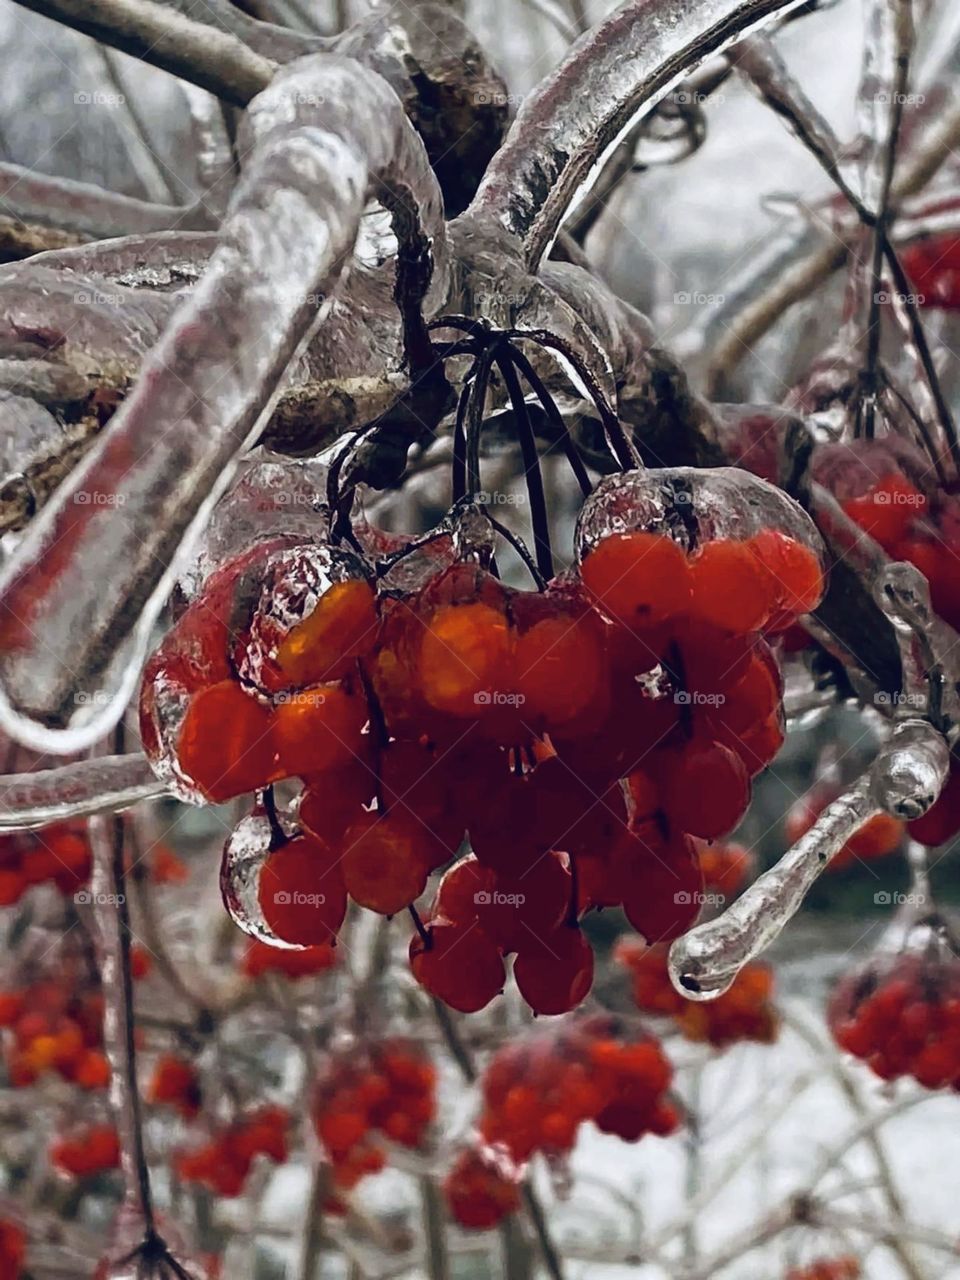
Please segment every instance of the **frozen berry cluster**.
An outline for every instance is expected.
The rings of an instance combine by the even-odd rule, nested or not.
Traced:
[[[505,1153],[515,1165],[523,1165],[537,1152],[559,1158],[572,1151],[580,1126],[590,1121],[601,1131],[634,1143],[645,1134],[668,1135],[677,1130],[682,1118],[669,1093],[673,1069],[655,1037],[624,1032],[615,1019],[602,1015],[544,1032],[533,1033],[498,1050],[487,1065],[481,1081],[483,1108],[476,1127],[483,1144]]]
[[[960,1088],[960,961],[951,952],[934,954],[908,952],[878,957],[842,979],[832,995],[827,1017],[835,1041],[843,1049],[866,1062],[870,1069],[885,1081],[909,1076],[928,1089]]]
[[[316,1084],[313,1102],[313,1115],[316,1132],[331,1163],[334,1187],[350,1191],[366,1174],[377,1172],[385,1166],[386,1158],[380,1139],[413,1149],[424,1145],[436,1113],[436,1069],[422,1048],[413,1041],[402,1037],[367,1043],[361,1049],[331,1057]]]
[[[717,998],[706,1002],[690,1001],[677,992],[670,980],[667,964],[667,948],[661,945],[649,948],[634,939],[624,939],[616,947],[615,958],[631,975],[633,1000],[641,1011],[671,1018],[679,1031],[689,1040],[708,1044],[719,1050],[744,1040],[767,1044],[775,1041],[779,1028],[779,1017],[773,1002],[774,978],[772,969],[764,963],[752,962],[744,966],[729,989]]]
[[[560,1013],[577,1005],[591,986],[592,956],[578,926],[588,910],[617,905],[649,942],[679,936],[697,917],[703,886],[694,838],[717,840],[738,824],[750,802],[751,777],[768,764],[784,739],[780,672],[767,640],[817,605],[824,587],[821,552],[808,518],[783,495],[742,472],[679,471],[608,476],[581,511],[574,568],[531,592],[508,587],[496,576],[488,523],[474,508],[448,530],[377,561],[357,546],[273,541],[251,549],[212,575],[150,661],[141,696],[142,738],[154,765],[184,799],[221,801],[293,777],[303,782],[299,803],[280,818],[263,806],[235,832],[225,852],[224,895],[240,924],[262,941],[288,947],[327,946],[338,934],[349,900],[389,916],[412,905],[469,838],[474,858],[449,870],[428,920],[413,940],[410,961],[424,987],[459,1008],[479,1009],[502,989],[509,955],[520,990],[536,1012]]]
[[[185,1182],[199,1184],[220,1195],[232,1198],[241,1195],[255,1161],[261,1156],[277,1164],[285,1162],[288,1152],[288,1131],[292,1120],[284,1108],[273,1105],[263,1105],[220,1127],[198,1146],[176,1153],[173,1163],[178,1177]]]

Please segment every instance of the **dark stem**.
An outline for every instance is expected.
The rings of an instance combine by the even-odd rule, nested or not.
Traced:
[[[475,368],[471,392],[466,413],[466,494],[474,498],[481,488],[480,460],[480,447],[487,390],[497,353],[498,339],[494,341],[478,358]]]
[[[418,934],[424,945],[427,950],[432,949],[432,939],[429,931],[424,925],[415,905],[411,904],[408,907],[408,911]]]
[[[289,839],[280,821],[277,809],[274,789],[271,784],[260,792],[260,800],[269,823],[271,833],[270,844],[270,852],[275,851],[287,843]]]
[[[563,1280],[563,1271],[560,1258],[549,1232],[540,1200],[530,1182],[525,1180],[521,1187],[521,1193],[527,1213],[535,1231],[546,1270],[552,1280]]]
[[[496,361],[497,367],[504,380],[516,418],[524,469],[524,473],[531,509],[531,522],[538,568],[542,576],[549,581],[554,573],[546,498],[535,435],[521,385],[507,347],[506,354],[500,354]]]
[[[508,331],[507,337],[533,340],[544,348],[558,351],[570,362],[585,385],[598,412],[610,449],[623,471],[643,469],[643,464],[639,454],[618,418],[615,407],[609,403],[600,386],[578,352],[565,341],[547,330],[531,331]]]
[[[579,451],[553,398],[542,380],[528,359],[515,347],[511,347],[510,352],[512,360],[537,397],[552,426],[557,433],[566,456],[582,493],[586,498],[592,491],[593,486]]]
[[[545,591],[548,582],[543,576],[538,568],[536,563],[522,539],[493,517],[486,511],[486,518],[494,529],[511,545],[523,562],[535,583],[538,591]]]
[[[452,501],[456,503],[465,497],[467,488],[467,466],[466,419],[472,392],[472,386],[468,380],[462,388],[459,396],[453,432],[453,453],[451,486],[452,490]]]
[[[913,341],[916,347],[936,409],[939,424],[946,440],[954,465],[960,473],[960,447],[953,418],[942,389],[917,305],[911,298],[911,285],[897,254],[888,236],[884,233],[883,242],[884,255],[889,266],[896,290],[905,300],[904,305]],[[939,472],[940,464],[939,456],[935,452],[932,459]]]
[[[889,203],[909,70],[909,53],[901,48],[896,60],[889,128],[885,142],[880,192],[873,226],[869,309],[868,313],[866,366],[862,376],[861,393],[865,398],[861,402],[863,434],[869,439],[874,437],[877,399],[877,369],[879,357],[881,332],[880,319],[880,299],[885,245],[888,241],[888,228],[891,216]]]

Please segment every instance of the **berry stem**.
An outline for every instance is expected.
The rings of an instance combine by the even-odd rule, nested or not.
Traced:
[[[410,915],[418,934],[423,942],[426,950],[432,949],[432,939],[429,931],[424,925],[415,905],[411,903],[408,907],[408,911]]]
[[[466,412],[466,492],[471,498],[481,490],[480,459],[480,444],[483,426],[483,418],[487,391],[500,339],[494,339],[490,346],[480,354],[474,367],[472,389]]]
[[[556,430],[565,454],[584,497],[592,492],[593,486],[586,468],[576,444],[552,396],[528,359],[516,347],[510,346],[510,357],[537,397],[552,426]]]
[[[536,441],[529,412],[511,355],[509,345],[505,354],[497,356],[496,365],[505,382],[517,422],[517,429],[523,462],[525,480],[531,508],[531,521],[538,567],[542,576],[548,581],[554,574],[545,491]]]
[[[546,588],[547,582],[522,539],[493,517],[486,513],[490,524],[514,549],[525,565],[537,587],[537,590],[543,592]]]
[[[271,784],[261,792],[261,802],[269,823],[271,832],[270,847],[271,853],[287,843],[289,838],[283,828],[278,815],[274,789]]]
[[[898,294],[907,301],[903,303],[911,333],[936,410],[940,426],[947,443],[956,470],[960,475],[960,444],[952,414],[946,400],[916,303],[912,299],[912,288],[888,234],[884,230],[883,249]],[[940,476],[942,463],[939,454],[924,435],[924,440],[933,463]]]

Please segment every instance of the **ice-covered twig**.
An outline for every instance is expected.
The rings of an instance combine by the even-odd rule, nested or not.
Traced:
[[[242,108],[270,82],[274,69],[272,62],[256,53],[233,35],[196,21],[154,0],[14,0],[23,6],[190,81]]]
[[[556,71],[525,101],[503,145],[488,169],[470,209],[497,219],[520,240],[528,268],[535,269],[550,246],[575,197],[636,115],[654,106],[680,80],[696,66],[766,20],[797,7],[796,0],[631,0],[577,41]]]
[[[320,54],[284,69],[248,109],[240,136],[248,161],[207,271],[194,292],[177,308],[136,383],[94,448],[30,529],[0,579],[2,714],[13,737],[62,753],[83,749],[113,725],[133,690],[151,631],[178,569],[232,475],[236,457],[259,437],[276,403],[286,369],[306,348],[331,309],[333,296],[348,266],[367,199],[389,188],[402,255],[408,252],[436,268],[421,274],[425,309],[435,308],[447,291],[446,243],[440,192],[422,144],[386,83],[350,59]]]
[[[104,996],[104,1045],[111,1068],[110,1101],[118,1133],[126,1204],[142,1218],[144,1237],[156,1235],[150,1183],[143,1143],[140,1095],[137,1079],[132,984],[130,965],[130,920],[124,880],[124,828],[122,818],[95,817],[89,825],[93,854],[92,893],[97,931],[97,958]]]
[[[14,164],[0,162],[0,207],[8,215],[102,238],[174,229],[197,230],[213,227],[214,223],[202,204],[182,207],[152,203],[112,192],[93,185],[64,178],[50,177]]]
[[[233,151],[226,127],[221,103],[213,95],[185,80],[182,87],[191,119],[197,173],[203,189],[200,203],[215,223],[219,223],[225,211],[236,179]]]
[[[145,756],[137,753],[83,760],[42,771],[0,777],[0,830],[21,830],[39,828],[51,823],[129,807],[140,801],[164,794],[165,788],[155,777]]]
[[[857,233],[859,218],[852,212],[830,228],[830,234],[819,243],[807,224],[778,243],[775,252],[764,258],[755,278],[728,296],[725,306],[713,310],[709,332],[704,338],[713,345],[704,375],[704,391],[713,397],[725,376],[792,305],[810,295],[843,266]],[[906,198],[922,190],[960,145],[960,103],[951,101],[931,116],[910,152],[904,154],[891,183],[890,210],[898,210]]]
[[[775,938],[798,910],[812,884],[854,833],[879,812],[887,812],[901,819],[912,819],[924,813],[936,801],[949,770],[949,751],[944,737],[923,720],[913,719],[898,723],[868,771],[851,788],[825,808],[808,831],[775,866],[759,877],[725,913],[693,930],[672,944],[669,960],[671,978],[679,991],[694,1000],[712,1000],[728,989],[745,963],[759,955]]]
[[[841,146],[829,123],[819,112],[792,75],[768,36],[757,34],[738,43],[736,51],[736,67],[748,80],[763,101],[786,122],[789,127],[818,160],[853,206],[863,208],[859,196],[849,185],[840,168]]]

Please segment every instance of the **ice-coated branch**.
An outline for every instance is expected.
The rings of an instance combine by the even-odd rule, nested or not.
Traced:
[[[770,39],[759,33],[738,43],[736,54],[736,67],[746,78],[763,101],[786,122],[788,126],[817,159],[852,205],[859,210],[863,208],[860,198],[852,189],[841,171],[839,160],[843,150],[829,123],[819,112],[792,75]]]
[[[698,926],[672,944],[669,959],[671,977],[677,989],[689,999],[714,1000],[731,986],[744,964],[761,953],[772,942],[801,905],[812,884],[847,841],[864,824],[882,810],[873,796],[867,774],[849,791],[836,799],[822,811],[814,824],[775,866],[763,874],[720,917]]]
[[[0,162],[0,209],[7,215],[101,238],[114,237],[175,229],[199,230],[216,225],[202,204],[182,207],[152,203],[116,193],[87,183],[44,175],[18,165]]]
[[[35,829],[57,822],[130,807],[140,801],[162,795],[166,788],[154,775],[145,756],[136,752],[79,761],[48,770],[0,777],[0,831]]]
[[[52,19],[194,83],[233,104],[243,107],[269,83],[274,70],[272,62],[256,53],[233,35],[192,19],[155,0],[14,0],[24,7]]]
[[[726,304],[711,313],[709,330],[704,335],[706,345],[713,341],[703,381],[705,395],[716,396],[724,377],[792,305],[821,287],[845,263],[858,232],[859,218],[853,211],[840,219],[821,240],[805,222],[795,233],[783,237],[771,254],[765,255],[760,267],[735,291],[728,292]],[[909,151],[902,155],[891,184],[890,201],[891,217],[909,197],[922,190],[960,145],[960,103],[951,100],[930,116]]]
[[[528,266],[534,270],[550,246],[576,195],[636,115],[653,107],[681,79],[695,67],[771,17],[797,8],[797,0],[631,0],[577,41],[556,71],[524,102],[503,146],[487,170],[471,209],[495,217],[520,240]]]
[[[898,724],[868,770],[849,790],[825,807],[812,826],[773,868],[762,874],[722,916],[698,926],[672,944],[669,958],[670,976],[678,991],[693,1000],[711,1000],[727,991],[744,965],[768,947],[798,910],[811,886],[835,855],[866,822],[883,811],[905,820],[920,816],[936,801],[949,770],[949,749],[944,738],[926,722],[915,718]]]
[[[391,204],[405,215],[394,219],[401,249],[434,265],[423,306],[434,309],[447,292],[447,258],[441,196],[424,149],[389,85],[350,59],[320,54],[285,68],[252,104],[243,122],[240,143],[248,159],[208,268],[198,286],[174,311],[162,338],[144,362],[139,379],[94,448],[33,525],[0,578],[0,713],[13,737],[62,753],[82,750],[115,723],[136,681],[152,628],[178,569],[232,475],[237,455],[258,438],[277,401],[284,373],[321,326],[349,262],[368,198],[389,188]]]

